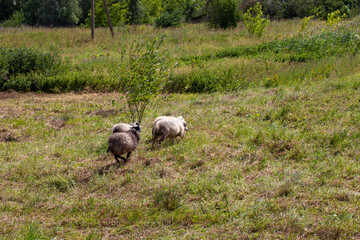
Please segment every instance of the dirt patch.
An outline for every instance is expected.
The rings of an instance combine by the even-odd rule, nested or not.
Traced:
[[[103,110],[99,109],[101,110],[91,111],[93,112],[88,112],[85,114],[92,116],[97,116],[108,117],[119,114],[120,111],[115,109]]]
[[[19,96],[19,93],[15,92],[0,92],[0,100],[12,98],[15,98]]]
[[[11,132],[5,129],[0,129],[0,141],[7,142],[19,142],[18,138],[14,136],[15,135]]]
[[[59,130],[65,127],[66,123],[65,121],[61,119],[56,119],[58,120],[54,120],[49,123],[48,122],[48,126],[56,129]]]

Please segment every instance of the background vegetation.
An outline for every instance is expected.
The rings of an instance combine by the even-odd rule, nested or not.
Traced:
[[[261,3],[265,16],[269,16],[270,19],[280,19],[303,18],[307,16],[314,16],[318,19],[327,19],[327,14],[337,10],[349,17],[355,17],[359,12],[360,0],[313,0],[242,0],[107,0],[110,14],[114,24],[120,26],[126,24],[142,24],[147,23],[154,24],[159,27],[166,27],[175,26],[182,22],[197,21],[199,16],[207,16],[211,26],[218,27],[219,23],[223,27],[228,27],[235,26],[234,21],[242,14],[250,8],[255,6],[257,2]],[[85,25],[89,26],[90,0],[45,0],[41,1],[33,0],[0,0],[0,21],[6,26],[12,25],[19,26],[24,23],[33,26],[64,26]],[[106,17],[103,6],[102,0],[95,0],[95,12],[96,26],[107,26]]]
[[[188,24],[166,29],[145,25],[117,27],[113,39],[107,29],[98,28],[94,42],[90,40],[90,31],[86,29],[42,28],[23,27],[19,29],[8,28],[0,29],[1,69],[0,118],[0,234],[2,239],[117,239],[121,238],[228,239],[358,239],[360,235],[359,185],[360,135],[360,85],[359,30],[360,18],[344,19],[333,26],[317,19],[306,21],[295,20],[271,21],[265,29],[262,37],[251,36],[241,21],[237,27],[226,30],[211,30],[204,24]],[[122,83],[118,74],[122,50],[135,42],[150,42],[165,34],[166,38],[158,50],[171,66],[176,66],[162,94],[154,99],[142,120],[141,143],[128,164],[119,166],[106,151],[110,128],[116,122],[129,122],[126,99],[118,91]],[[189,129],[184,140],[179,142],[168,142],[151,152],[150,145],[152,121],[159,115],[185,116]],[[18,93],[10,90],[25,91],[37,91],[37,93]],[[44,93],[70,92],[57,94]]]
[[[119,78],[119,65],[126,65],[128,60],[121,58],[122,49],[129,47],[133,42],[145,43],[165,34],[164,43],[158,51],[166,60],[163,65],[175,66],[164,88],[164,92],[178,92],[201,93],[235,91],[252,87],[265,86],[291,85],[295,82],[306,82],[317,74],[323,78],[334,74],[340,76],[346,71],[334,66],[354,65],[358,63],[357,55],[360,45],[358,30],[358,17],[347,21],[330,13],[327,21],[313,20],[307,19],[307,23],[297,20],[281,22],[272,22],[265,28],[261,28],[261,34],[248,34],[253,26],[255,32],[257,25],[244,26],[241,22],[239,27],[228,30],[210,30],[203,24],[190,24],[171,29],[161,29],[148,25],[128,26],[116,28],[116,37],[112,39],[106,29],[98,29],[95,42],[89,40],[89,30],[78,28],[73,34],[66,29],[22,28],[20,32],[16,29],[6,28],[0,30],[2,34],[0,53],[0,90],[37,91],[53,93],[75,91],[100,91],[105,92],[119,90],[124,84],[124,78]],[[354,70],[348,69],[350,74]]]

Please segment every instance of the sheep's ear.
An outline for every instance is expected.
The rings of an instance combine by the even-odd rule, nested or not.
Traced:
[[[118,128],[119,127],[115,126],[111,129],[112,134],[119,132]]]
[[[130,124],[131,126],[136,127],[134,126],[139,126],[139,123],[138,122],[134,122]]]
[[[139,132],[141,132],[141,129],[139,125],[135,126],[133,126],[132,129],[134,129]]]
[[[183,120],[184,120],[183,116],[179,116],[178,119]]]

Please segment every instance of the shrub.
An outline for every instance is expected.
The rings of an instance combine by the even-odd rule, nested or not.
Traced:
[[[21,74],[25,74],[35,72],[42,73],[56,70],[60,67],[61,63],[61,59],[59,53],[56,49],[52,49],[50,53],[43,52],[39,50],[28,48],[22,47],[24,48],[0,48],[0,57],[6,60],[7,64],[1,66],[9,77],[13,75]]]
[[[301,22],[301,27],[299,33],[299,35],[303,35],[304,36],[308,34],[307,30],[306,32],[307,25],[308,27],[310,20],[315,16],[308,16],[310,17],[305,17]]]
[[[236,4],[234,0],[214,0],[209,3],[207,10],[208,22],[208,23],[211,28],[222,28],[224,29],[237,26],[237,22],[239,15],[238,13]]]
[[[259,2],[262,4],[264,13],[273,19],[292,18],[302,18],[313,15],[319,19],[326,19],[328,13],[338,10],[343,14],[345,13],[348,17],[356,16],[359,11],[359,5],[357,0],[295,0],[289,0],[285,1],[281,0],[260,0]],[[242,6],[242,10],[245,12],[253,4],[254,0],[244,0]]]
[[[161,90],[169,74],[169,70],[164,57],[159,55],[159,49],[164,39],[164,36],[159,39],[154,40],[145,44],[137,43],[133,44],[128,51],[124,50],[122,53],[122,63],[119,67],[120,71],[119,76],[120,82],[123,83],[122,90],[125,94],[132,121],[136,121],[140,123],[144,115],[145,108],[150,102]]]
[[[291,0],[283,3],[283,18],[287,18],[287,19],[299,17],[297,18],[303,18],[310,15],[311,8],[312,10],[313,8],[315,3],[314,0]]]
[[[259,37],[263,35],[265,27],[269,24],[269,19],[263,17],[262,7],[260,3],[257,3],[254,7],[250,7],[248,11],[244,14],[243,19],[245,25],[250,35],[255,35]]]
[[[346,16],[345,12],[341,17],[340,15],[340,11],[338,10],[335,11],[327,14],[327,20],[326,22],[328,26],[332,29],[335,28],[335,27],[342,19],[346,17]]]
[[[249,9],[253,7],[257,4],[257,0],[243,0],[240,6],[240,11],[245,12],[249,10]]]
[[[184,21],[184,17],[182,16],[182,12],[179,10],[177,10],[171,13],[167,12],[162,13],[159,17],[157,17],[154,21],[155,27],[160,28],[164,28],[178,26]]]
[[[55,49],[48,53],[33,49],[29,48],[0,48],[0,89],[4,90],[4,88],[9,89],[5,86],[14,86],[14,83],[6,83],[9,81],[16,78],[19,75],[24,75],[24,76],[15,81],[18,86],[13,89],[23,90],[27,89],[32,90],[34,89],[29,89],[30,83],[26,83],[28,78],[25,75],[40,74],[51,74],[59,70],[62,62],[58,51]],[[21,85],[23,87],[18,87]]]
[[[25,16],[23,11],[16,11],[10,18],[2,23],[1,22],[1,26],[6,27],[21,27],[25,21]]]

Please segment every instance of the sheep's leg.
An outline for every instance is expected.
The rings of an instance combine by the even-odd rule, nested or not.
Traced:
[[[153,150],[154,149],[154,145],[156,140],[156,137],[154,135],[152,141],[152,145],[151,149]]]
[[[125,160],[124,159],[125,162],[129,159],[132,152],[128,152]]]
[[[164,141],[166,140],[167,136],[168,135],[162,135],[161,139],[159,140],[159,144]]]
[[[125,163],[127,159],[124,158],[124,157],[116,155],[115,158],[118,163],[120,163],[119,159],[117,158],[119,158],[125,161]]]

